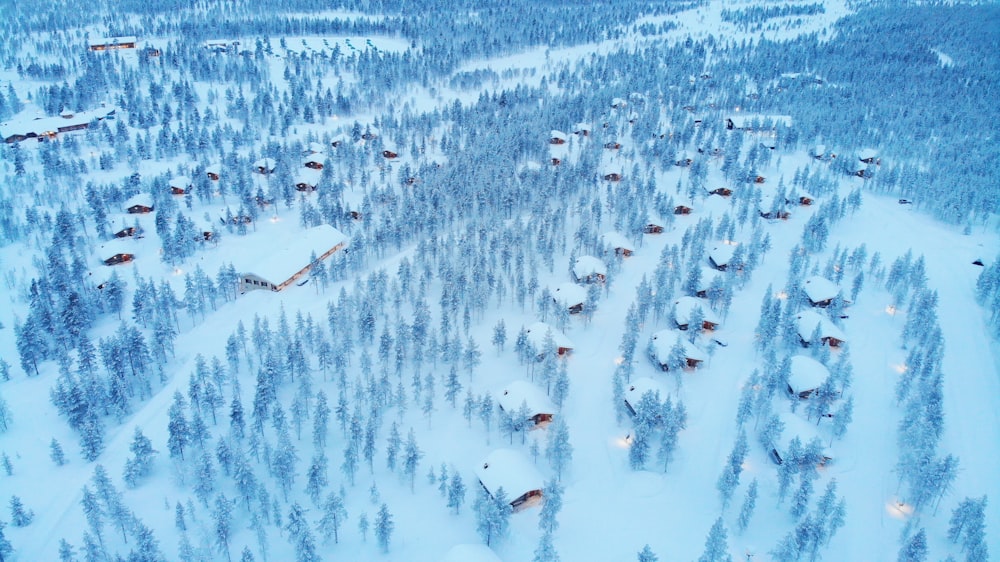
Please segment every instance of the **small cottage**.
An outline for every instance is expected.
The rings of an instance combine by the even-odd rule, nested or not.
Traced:
[[[169,188],[172,195],[186,195],[192,188],[192,183],[189,177],[183,176],[179,176],[170,179],[169,184]]]
[[[674,318],[676,327],[680,330],[687,330],[689,327],[689,321],[696,309],[701,309],[702,323],[701,329],[708,331],[712,331],[716,329],[720,326],[721,322],[718,317],[706,301],[695,297],[685,296],[674,301]]]
[[[735,253],[737,246],[736,244],[720,244],[713,247],[709,252],[708,260],[711,267],[719,271],[726,271]]]
[[[810,276],[803,281],[802,288],[812,307],[827,308],[832,302],[840,293],[840,288],[833,282],[819,276]]]
[[[496,395],[496,401],[501,411],[511,416],[517,415],[524,405],[527,417],[523,419],[514,419],[515,425],[518,429],[526,425],[528,429],[545,426],[552,421],[556,408],[544,391],[534,384],[521,380],[511,382]]]
[[[552,291],[552,297],[557,306],[567,308],[570,314],[580,314],[583,310],[587,295],[587,291],[581,286],[575,283],[566,282],[559,285]]]
[[[610,150],[618,150],[623,146],[618,142],[612,141],[604,144],[604,148]]]
[[[691,207],[684,205],[676,205],[673,212],[676,215],[690,215],[693,210]]]
[[[724,197],[728,197],[732,195],[732,189],[727,187],[722,187],[712,188],[707,185],[703,185],[703,188],[708,196],[715,195]]]
[[[590,135],[592,130],[591,124],[587,123],[577,123],[574,128],[574,134],[576,135],[585,137]]]
[[[134,254],[128,253],[117,253],[104,260],[104,264],[110,266],[130,262],[134,260]]]
[[[549,143],[555,145],[561,145],[566,143],[568,139],[567,135],[563,132],[558,130],[552,130],[550,133]]]
[[[668,396],[668,392],[656,380],[645,377],[635,379],[625,387],[624,400],[625,406],[630,415],[634,417],[637,413],[638,407],[643,395],[648,392],[652,392],[658,395],[661,402]]]
[[[787,460],[790,443],[795,437],[799,439],[803,452],[813,440],[819,438],[818,432],[815,425],[790,412],[784,412],[778,416],[784,426],[784,430],[772,443],[768,454],[776,464],[782,464]],[[834,455],[830,447],[823,447],[818,458],[814,459],[817,466],[824,466],[834,459]]]
[[[679,340],[684,350],[685,369],[695,369],[708,358],[703,351],[684,337],[678,332],[671,330],[661,330],[651,336],[648,349],[650,359],[656,367],[665,372],[669,370],[671,362],[671,352]]]
[[[211,164],[205,168],[206,176],[212,181],[219,181],[221,176],[221,165],[217,164]]]
[[[858,160],[862,163],[867,164],[871,164],[880,165],[880,159],[876,150],[871,148],[865,148],[858,151]]]
[[[643,227],[643,234],[660,234],[664,232],[664,227],[658,224],[653,223],[649,223]]]
[[[606,280],[607,268],[603,261],[594,256],[579,256],[574,262],[572,270],[573,279],[578,283],[602,283]]]
[[[273,174],[276,169],[276,161],[270,158],[261,158],[254,162],[252,165],[253,170],[257,173],[263,175]]]
[[[141,193],[130,198],[124,203],[126,211],[130,214],[144,214],[152,212],[154,209],[152,198],[149,194]]]
[[[538,360],[542,359],[549,350],[545,347],[545,341],[548,334],[551,333],[552,341],[559,356],[565,356],[572,352],[574,346],[570,339],[562,332],[555,328],[543,322],[536,322],[526,327],[526,332],[528,340],[532,347],[538,354]]]
[[[303,159],[303,166],[310,169],[315,170],[322,170],[324,166],[322,154],[313,153]]]
[[[498,449],[491,452],[476,468],[476,473],[480,483],[487,493],[493,498],[502,488],[510,502],[512,509],[515,513],[541,503],[543,494],[543,478],[530,460],[520,452],[510,449]]]
[[[837,348],[847,342],[847,336],[829,319],[813,310],[807,310],[796,315],[796,326],[802,347],[808,347],[813,344],[827,345],[832,348]],[[818,330],[819,342],[811,341]]]
[[[120,238],[133,237],[137,233],[137,229],[133,226],[134,227],[128,227],[121,230],[115,233],[115,238]]]
[[[635,250],[634,244],[622,234],[614,231],[610,231],[603,234],[601,239],[604,246],[614,251],[615,254],[622,257],[628,257],[632,256]]]
[[[823,385],[829,376],[829,372],[826,366],[810,357],[801,355],[791,357],[791,367],[787,383],[787,392],[790,397],[801,399],[808,399],[816,389]]]

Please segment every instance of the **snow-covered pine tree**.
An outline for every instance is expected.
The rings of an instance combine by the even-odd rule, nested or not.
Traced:
[[[561,481],[561,476],[571,463],[572,459],[573,448],[569,441],[569,435],[568,428],[563,418],[559,415],[549,428],[549,438],[545,453],[552,467],[556,472],[557,480]]]
[[[465,499],[466,489],[459,472],[455,470],[451,476],[450,482],[448,486],[447,495],[447,507],[453,510],[457,516]]]
[[[387,505],[384,502],[380,507],[375,519],[374,528],[374,532],[378,543],[383,552],[387,553],[389,549],[390,540],[395,527],[392,515],[388,511]]]

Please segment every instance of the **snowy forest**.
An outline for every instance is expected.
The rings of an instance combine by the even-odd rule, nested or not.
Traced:
[[[400,560],[461,561],[656,560],[872,560],[982,562],[1000,550],[996,473],[1000,473],[1000,151],[993,131],[1000,67],[1000,5],[970,2],[708,0],[596,3],[541,1],[427,3],[347,1],[321,6],[300,0],[0,2],[0,273],[0,561]]]

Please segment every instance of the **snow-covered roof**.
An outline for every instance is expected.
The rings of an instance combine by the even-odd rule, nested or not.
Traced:
[[[696,306],[702,309],[703,320],[719,325],[721,323],[718,317],[710,307],[707,301],[695,297],[685,296],[674,301],[675,311],[675,318],[679,324],[687,324],[692,313]]]
[[[518,411],[523,403],[526,403],[529,411],[529,417],[539,414],[553,414],[556,410],[553,403],[541,388],[529,382],[522,380],[515,380],[506,385],[496,396],[496,400],[506,412],[511,413]]]
[[[296,184],[301,183],[306,183],[313,186],[317,185],[322,175],[322,171],[306,168],[297,172],[294,180]]]
[[[863,148],[858,151],[858,156],[860,160],[874,159],[878,157],[878,151],[874,149],[870,148]]]
[[[668,393],[659,382],[653,379],[644,377],[633,379],[630,383],[625,386],[624,400],[634,409],[638,404],[644,394],[649,391],[658,392],[661,401],[667,397]]]
[[[709,256],[716,265],[721,266],[726,266],[733,257],[737,244],[720,244],[713,247],[709,252]]]
[[[784,429],[773,444],[780,454],[784,455],[788,449],[790,442],[797,436],[800,441],[803,449],[815,438],[819,436],[816,426],[794,413],[788,412],[782,412],[778,417],[784,425]],[[824,447],[823,454],[827,457],[832,459],[833,455],[832,450],[828,447]]]
[[[191,187],[192,183],[190,178],[186,176],[175,176],[169,180],[169,187],[176,187],[184,189]]]
[[[622,98],[618,97],[616,97],[612,99],[611,103],[612,107],[624,107],[628,105],[628,102]]]
[[[120,45],[137,42],[137,36],[121,36],[119,37],[105,37],[94,39],[89,42],[89,46],[93,46],[112,45],[116,44]]]
[[[322,153],[311,153],[302,158],[302,164],[305,165],[311,163],[324,164],[325,158]]]
[[[310,142],[306,148],[307,154],[321,154],[325,153],[326,146],[320,143],[314,142]]]
[[[812,303],[817,303],[835,298],[841,289],[833,282],[819,276],[812,276],[807,278],[803,282],[802,287],[807,296]]]
[[[577,123],[574,127],[574,131],[589,131],[593,130],[592,124],[584,122],[580,122],[582,123]]]
[[[825,145],[821,144],[816,144],[812,149],[812,156],[825,156],[827,151]]]
[[[788,384],[794,394],[815,389],[822,385],[829,375],[828,369],[821,363],[807,356],[801,355],[797,355],[791,358],[791,368],[788,380]]]
[[[829,337],[842,341],[848,341],[846,335],[826,317],[812,310],[807,310],[799,313],[796,317],[797,327],[798,333],[802,339],[808,341],[812,336],[818,324],[820,328],[820,337],[825,338]]]
[[[342,243],[346,245],[348,240],[346,235],[332,226],[324,224],[303,231],[293,238],[283,247],[260,259],[255,263],[243,269],[244,274],[252,274],[275,285],[279,285],[284,282],[303,269],[311,264],[312,255],[321,256]]]
[[[550,131],[550,138],[555,139],[567,140],[568,138],[567,134],[561,131],[554,129]]]
[[[211,173],[217,175],[221,175],[222,166],[218,163],[213,163],[205,166],[205,173]]]
[[[557,329],[543,322],[536,322],[526,327],[527,337],[537,352],[543,353],[546,351],[543,347],[546,335],[551,330],[553,340],[557,347],[573,349],[573,342],[563,333]]]
[[[769,212],[775,208],[775,204],[777,201],[777,210],[784,210],[786,206],[786,202],[784,200],[776,199],[776,194],[771,191],[762,192],[760,202],[757,209],[762,212]]]
[[[626,250],[633,251],[634,249],[634,244],[626,237],[622,234],[615,231],[612,231],[602,234],[602,241],[605,245],[615,249],[621,248]]]
[[[255,161],[252,165],[255,169],[258,168],[264,168],[270,170],[275,169],[276,165],[275,160],[270,158],[261,158]]]
[[[597,274],[606,276],[607,272],[607,268],[602,260],[594,256],[585,255],[577,257],[574,263],[573,268],[574,275],[579,279],[583,279],[593,274]]]
[[[711,286],[714,280],[720,277],[721,273],[717,270],[706,266],[702,266],[700,278],[698,285],[696,288],[697,291],[707,291]]]
[[[30,111],[23,111],[8,121],[0,124],[0,140],[5,139],[13,135],[26,135],[33,134],[38,135],[49,132],[60,132],[60,128],[74,128],[87,125],[92,121],[105,119],[115,113],[116,109],[112,107],[102,107],[96,109],[81,111],[73,113],[63,113],[72,117],[67,117],[63,115],[40,117],[32,115]]]
[[[508,498],[513,500],[526,493],[543,488],[544,482],[542,476],[528,458],[518,451],[511,449],[495,449],[476,468],[476,474],[482,484],[491,495],[495,494],[502,487]]]
[[[451,548],[440,561],[443,562],[503,562],[488,546],[481,544],[459,544]]]
[[[586,289],[575,283],[567,282],[559,285],[551,292],[556,302],[560,303],[565,306],[571,307],[585,302],[587,294]]]
[[[727,117],[732,121],[734,128],[742,129],[747,127],[756,121],[759,126],[763,126],[766,122],[771,122],[774,126],[783,125],[788,127],[792,127],[792,117],[787,115],[744,114],[739,114]]]
[[[685,358],[700,361],[704,361],[706,357],[705,353],[699,348],[685,338],[681,337],[681,333],[676,331],[667,329],[659,331],[653,334],[650,340],[650,345],[656,361],[662,365],[668,364],[671,350],[675,344],[679,337],[685,352]]]
[[[139,193],[126,200],[123,204],[123,208],[127,209],[133,206],[138,205],[149,207],[153,207],[153,199],[151,195],[147,193]]]

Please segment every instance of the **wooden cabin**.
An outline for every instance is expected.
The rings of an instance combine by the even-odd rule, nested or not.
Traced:
[[[612,249],[617,256],[624,257],[629,257],[633,255],[635,249],[633,244],[625,236],[618,232],[614,231],[610,231],[602,234],[601,241],[604,246]]]
[[[517,414],[523,406],[527,406],[527,417],[523,419],[514,419],[515,427],[519,429],[527,425],[527,429],[543,427],[552,421],[556,409],[544,391],[534,384],[521,380],[515,380],[509,384],[496,395],[496,401],[501,411],[513,416]]]
[[[393,159],[398,157],[398,153],[387,149],[382,151],[382,156],[387,159]]]
[[[643,233],[648,234],[661,234],[664,230],[663,226],[654,223],[650,223],[643,227]]]
[[[112,256],[104,260],[103,260],[105,265],[110,266],[130,262],[134,260],[134,254],[128,253],[117,253]]]
[[[691,207],[683,205],[679,205],[674,208],[674,215],[689,215],[693,210]]]
[[[317,187],[314,183],[305,180],[301,180],[295,184],[296,190],[300,192],[311,192],[316,191]]]
[[[561,164],[561,159],[557,157],[552,157],[551,159],[551,163],[553,166],[557,166]]]
[[[567,135],[560,131],[556,130],[552,130],[550,133],[549,143],[555,145],[561,145],[567,143]]]
[[[669,370],[671,358],[671,353],[678,340],[684,349],[685,369],[695,369],[706,360],[706,355],[702,350],[673,330],[662,330],[653,334],[648,347],[650,359],[656,367],[665,372]]]
[[[553,302],[557,305],[568,309],[569,314],[580,314],[583,310],[587,295],[586,291],[582,286],[575,283],[562,283],[552,291]]]
[[[683,331],[688,330],[690,318],[696,308],[700,308],[702,315],[702,324],[701,329],[708,331],[714,331],[721,323],[714,311],[710,308],[709,303],[695,297],[685,296],[674,301],[674,319],[676,328]]]
[[[758,175],[754,178],[754,183],[758,184],[762,184],[765,183],[766,179],[764,176]]]
[[[121,37],[116,37],[102,38],[89,42],[89,51],[102,51],[126,49],[132,49],[136,48],[137,40],[136,36],[125,36]]]
[[[322,162],[317,158],[309,158],[304,161],[304,167],[315,170],[322,170],[324,166]]]
[[[623,178],[622,174],[617,172],[611,172],[604,174],[603,179],[607,181],[616,182],[621,181]]]
[[[502,488],[510,500],[510,505],[513,512],[518,512],[541,503],[543,495],[543,481],[542,477],[533,464],[523,453],[510,449],[497,449],[490,453],[476,469],[476,473],[480,483],[486,492],[493,498]]]
[[[115,233],[115,238],[120,238],[133,237],[137,231],[135,227],[128,227]]]
[[[604,147],[605,149],[614,150],[618,150],[620,149],[622,145],[620,143],[616,142],[607,142],[609,143],[605,143]]]
[[[154,209],[154,207],[141,204],[135,204],[130,206],[126,209],[129,214],[144,214],[152,212]]]
[[[665,399],[669,394],[656,380],[646,377],[641,377],[635,379],[626,386],[624,394],[624,403],[626,410],[632,417],[636,416],[640,401],[645,394],[651,392],[658,395],[661,401]]]
[[[574,280],[578,283],[601,283],[605,282],[607,273],[607,268],[603,261],[594,256],[585,255],[576,258],[571,272]]]
[[[807,399],[829,378],[829,370],[821,363],[812,358],[800,355],[796,355],[791,358],[789,374],[786,387],[790,398]]]
[[[263,175],[273,174],[276,169],[276,164],[274,160],[269,158],[261,158],[253,163],[253,168],[256,173]]]

